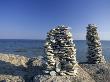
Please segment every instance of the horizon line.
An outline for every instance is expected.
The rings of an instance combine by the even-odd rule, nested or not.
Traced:
[[[13,38],[3,38],[5,39],[0,38],[0,40],[46,40],[44,39],[27,39],[29,38],[25,39],[21,38],[15,38],[17,39]],[[72,41],[77,40],[87,40],[85,39],[75,39]],[[110,40],[105,39],[101,39],[101,41],[106,40],[106,41],[110,41]]]

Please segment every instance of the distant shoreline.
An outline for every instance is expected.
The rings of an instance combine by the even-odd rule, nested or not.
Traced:
[[[44,41],[46,39],[0,39],[1,40],[33,40]],[[87,41],[85,40],[72,40],[75,41]],[[110,40],[100,40],[103,41],[110,41]]]

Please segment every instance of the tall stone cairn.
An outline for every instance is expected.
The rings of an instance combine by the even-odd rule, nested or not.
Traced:
[[[45,52],[47,56],[47,67],[45,73],[47,73],[51,75],[77,75],[77,64],[78,66],[76,59],[76,51],[75,44],[73,42],[72,35],[68,27],[63,26],[59,26],[54,29],[50,30],[51,31],[47,33],[47,36],[45,44]]]
[[[102,54],[102,49],[100,40],[99,36],[97,32],[97,27],[93,24],[89,24],[87,28],[87,33],[86,37],[88,48],[88,53],[87,60],[88,58],[87,62],[91,64],[95,64],[104,63],[106,62],[103,55]]]

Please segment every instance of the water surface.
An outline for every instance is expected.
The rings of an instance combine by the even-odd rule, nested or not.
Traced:
[[[0,42],[0,53],[6,54],[10,54],[21,55],[29,57],[43,56],[45,55],[44,52],[44,48],[43,46],[45,41],[43,40],[23,40],[7,39],[1,39]],[[76,44],[77,52],[77,61],[81,62],[85,62],[86,60],[87,52],[87,48],[86,41],[84,40],[75,40],[74,43]],[[106,60],[109,62],[110,60],[110,54],[109,56],[110,52],[110,41],[101,41],[103,50],[103,55],[104,55]]]

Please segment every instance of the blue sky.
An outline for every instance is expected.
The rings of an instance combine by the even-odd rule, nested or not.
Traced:
[[[73,38],[76,40],[80,40],[85,39],[86,32],[86,28],[89,23],[93,24],[93,23],[98,25],[98,31],[101,39],[104,40],[109,40],[110,30],[110,0],[0,0],[0,39],[45,39],[46,35],[47,32],[58,25],[63,25],[68,26],[72,28]]]

